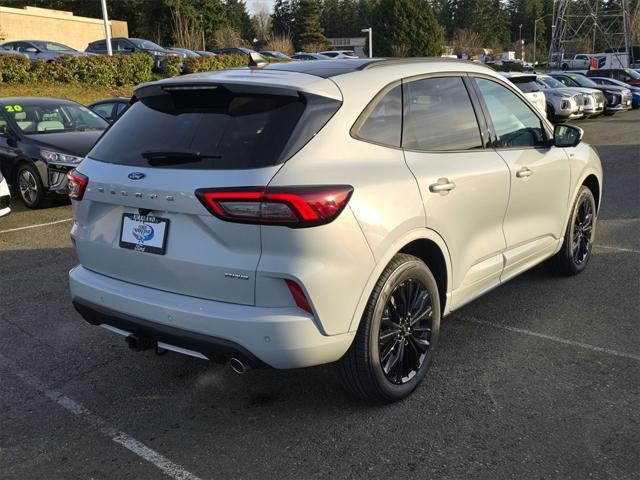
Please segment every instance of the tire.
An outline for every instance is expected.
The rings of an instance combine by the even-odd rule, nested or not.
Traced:
[[[341,381],[348,392],[357,397],[375,403],[391,403],[405,398],[417,387],[427,373],[438,338],[441,312],[437,284],[430,270],[419,258],[405,254],[397,254],[382,273],[370,296],[353,343],[338,365]],[[401,315],[406,311],[401,300],[403,292],[415,300],[409,307],[409,315]],[[385,337],[382,341],[379,337],[382,329]],[[416,322],[418,316],[423,317]]]
[[[568,70],[569,66],[569,65],[565,63],[564,65],[563,63],[561,68],[563,72],[564,71]]]
[[[23,163],[18,166],[16,174],[16,186],[19,195],[25,205],[31,209],[37,209],[45,205],[46,192],[39,173],[35,167],[28,163]]]
[[[593,194],[589,188],[583,185],[580,189],[574,203],[565,233],[563,245],[560,250],[551,260],[552,267],[557,274],[568,276],[579,274],[585,269],[591,257],[597,217],[595,200]],[[578,243],[576,248],[576,239]]]

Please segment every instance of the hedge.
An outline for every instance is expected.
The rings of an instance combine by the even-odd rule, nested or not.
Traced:
[[[164,59],[162,67],[162,73],[167,77],[173,77],[181,75],[181,65],[183,61],[183,56],[171,56]]]
[[[149,56],[142,54],[133,54],[131,55],[115,55],[110,57],[101,55],[79,56],[64,55],[53,61],[47,62],[40,60],[33,62],[21,56],[7,55],[0,56],[0,81],[10,83],[77,83],[91,85],[110,86],[134,85],[152,80],[153,61]]]
[[[184,73],[196,73],[230,68],[247,66],[248,62],[248,57],[245,55],[217,55],[214,56],[190,57],[186,59],[184,66]]]
[[[153,58],[143,54],[107,56],[103,55],[75,56],[64,55],[53,61],[46,62],[42,60],[31,62],[27,58],[15,55],[0,55],[0,82],[32,84],[37,83],[67,83],[114,87],[126,85],[135,85],[152,80]],[[168,57],[163,64],[162,76],[173,77],[185,73],[193,73],[211,71],[245,66],[249,63],[246,55],[217,55],[215,56],[191,57],[184,59],[179,56]],[[275,59],[267,59],[271,62],[279,62]]]

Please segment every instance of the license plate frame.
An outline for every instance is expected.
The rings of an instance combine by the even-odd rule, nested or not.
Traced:
[[[170,223],[169,219],[152,215],[145,215],[130,213],[122,213],[119,243],[121,248],[159,255],[165,255]],[[161,236],[160,240],[155,236],[159,234]]]

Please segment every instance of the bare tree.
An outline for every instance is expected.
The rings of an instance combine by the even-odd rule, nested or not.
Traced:
[[[181,7],[179,3],[170,8],[171,16],[171,21],[174,40],[178,46],[193,50],[199,50],[203,48],[202,41],[202,30],[196,19]]]
[[[255,30],[257,39],[260,40],[268,40],[270,36],[272,25],[272,18],[270,12],[266,9],[263,8],[256,13],[251,19]]]
[[[407,45],[403,43],[402,43],[400,44],[395,44],[391,46],[391,52],[393,57],[407,57],[411,48]]]
[[[292,55],[294,52],[294,46],[292,41],[290,37],[285,34],[280,35],[275,35],[270,39],[266,45],[266,50],[277,51],[283,53],[287,55]]]
[[[245,42],[242,38],[240,32],[232,27],[227,26],[218,29],[214,33],[214,42],[217,48],[221,49],[224,48],[237,48],[245,46]]]
[[[482,37],[479,33],[469,29],[457,29],[452,39],[451,43],[455,53],[460,54],[466,53],[469,54],[481,53],[484,47]]]

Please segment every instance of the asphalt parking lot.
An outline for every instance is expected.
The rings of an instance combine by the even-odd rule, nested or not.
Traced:
[[[130,352],[120,336],[86,324],[71,306],[66,273],[77,263],[69,239],[71,207],[63,202],[46,210],[30,211],[14,201],[14,213],[0,222],[0,475],[3,479],[224,478],[339,478],[640,479],[640,155],[640,110],[608,118],[576,122],[586,130],[586,141],[597,146],[605,168],[605,187],[592,263],[580,277],[554,278],[541,265],[444,319],[441,340],[427,381],[408,399],[396,405],[373,407],[345,396],[329,366],[293,371],[253,371],[240,377],[227,368],[179,355]]]

